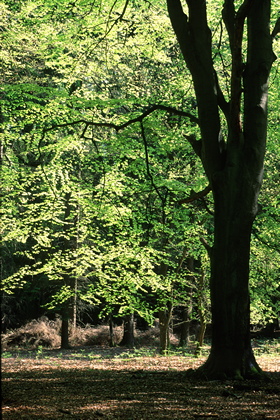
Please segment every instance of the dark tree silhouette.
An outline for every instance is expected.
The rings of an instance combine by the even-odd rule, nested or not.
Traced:
[[[227,30],[231,59],[231,85],[230,100],[226,101],[219,83],[212,56],[212,40],[207,21],[207,9],[205,0],[186,0],[188,10],[187,15],[183,10],[181,0],[167,0],[168,12],[187,67],[192,75],[197,103],[201,140],[194,141],[193,137],[188,139],[201,159],[213,193],[215,207],[214,222],[214,243],[210,250],[211,266],[212,346],[209,358],[199,371],[209,377],[238,377],[246,378],[263,375],[254,357],[250,341],[249,261],[250,253],[250,241],[252,225],[258,210],[258,197],[262,182],[267,130],[268,79],[275,56],[272,49],[273,37],[278,33],[277,24],[272,34],[269,34],[271,1],[267,0],[245,0],[236,11],[233,0],[225,0],[221,17]],[[227,121],[227,137],[223,139],[221,128],[221,112]],[[243,60],[242,51],[246,41],[247,57]]]

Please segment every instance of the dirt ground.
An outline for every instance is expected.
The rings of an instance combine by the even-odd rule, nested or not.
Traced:
[[[65,351],[57,350],[12,353],[2,359],[2,416],[3,420],[75,419],[79,420],[102,419],[148,420],[167,419],[238,419],[243,420],[280,419],[280,357],[263,356],[257,359],[262,368],[269,373],[271,381],[262,383],[249,381],[200,381],[186,377],[186,369],[195,368],[203,362],[203,358],[194,358],[190,356],[172,356],[136,357],[127,350],[101,347],[97,348],[70,350]]]

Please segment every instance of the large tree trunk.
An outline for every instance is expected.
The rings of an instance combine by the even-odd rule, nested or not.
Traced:
[[[250,377],[261,373],[253,355],[250,342],[249,270],[250,240],[252,226],[257,210],[257,201],[262,179],[265,148],[266,144],[268,81],[271,66],[275,58],[272,49],[272,37],[270,33],[271,0],[250,0],[241,2],[237,11],[233,1],[225,0],[222,13],[222,17],[227,30],[232,60],[230,101],[227,102],[219,84],[218,75],[213,65],[211,32],[207,23],[207,2],[203,0],[186,0],[188,15],[183,9],[181,0],[167,0],[169,16],[187,66],[191,73],[197,100],[201,143],[190,136],[186,136],[201,159],[213,193],[215,206],[214,246],[211,252],[211,293],[213,333],[211,353],[206,363],[199,369],[209,377]],[[219,110],[224,113],[228,127],[227,140],[223,143]],[[246,64],[243,60],[244,29],[247,18],[247,53]],[[276,25],[273,32],[275,37],[279,30]]]
[[[211,278],[210,282],[212,317],[212,344],[210,356],[206,363],[201,369],[208,377],[240,377],[247,378],[262,373],[256,362],[251,348],[250,335],[249,263],[251,227],[257,211],[256,202],[259,188],[253,185],[250,179],[246,177],[247,170],[246,162],[223,172],[213,185],[213,191],[215,203],[215,214],[214,245],[211,251]],[[239,156],[239,163],[243,158]]]

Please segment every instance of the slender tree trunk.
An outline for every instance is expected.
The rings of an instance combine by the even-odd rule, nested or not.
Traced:
[[[72,300],[72,317],[71,315],[72,321],[72,328],[76,330],[77,324],[77,316],[78,310],[77,312],[78,294],[78,279],[76,274],[72,279],[72,286],[74,294]],[[71,240],[73,248],[74,249],[78,250],[79,237],[80,215],[80,205],[78,201],[76,210],[76,214],[73,221],[74,223],[74,227],[76,231],[76,235]],[[80,178],[80,173],[79,176]]]
[[[68,349],[70,348],[69,341],[69,319],[68,308],[62,310],[62,315],[61,334],[61,348],[64,349]]]
[[[204,296],[205,292],[205,274],[203,269],[202,268],[201,274],[199,278],[198,293],[198,310],[199,320],[200,324],[198,333],[196,338],[197,344],[197,351],[198,353],[203,344],[205,332],[206,330],[206,321],[205,310],[206,312],[205,304],[205,300]]]
[[[133,348],[134,346],[135,339],[134,336],[134,314],[132,313],[133,314],[129,314],[124,317],[124,332],[123,337],[120,343],[120,346],[125,346],[129,348]]]
[[[206,329],[206,322],[204,320],[200,318],[200,325],[199,330],[197,336],[197,352],[199,353],[200,350],[203,345],[204,338]]]
[[[74,284],[74,291],[73,302],[72,319],[72,328],[75,329],[76,329],[77,325],[77,292],[78,284],[77,277],[75,277],[73,282]]]
[[[191,303],[189,304],[183,308],[182,315],[182,320],[180,336],[179,347],[184,347],[188,346],[189,342],[190,332],[190,316],[192,311],[192,307]]]
[[[188,287],[187,289],[188,293],[189,296],[187,300],[186,305],[183,309],[182,320],[182,324],[180,338],[179,346],[184,347],[188,345],[189,344],[190,328],[190,319],[193,307],[192,297],[193,291],[192,287]],[[194,281],[194,258],[189,256],[186,260],[188,272],[188,280],[191,285]]]
[[[170,301],[167,305],[166,309],[159,311],[159,318],[160,338],[160,353],[165,353],[168,351],[170,344],[170,337],[169,332],[170,322],[172,314],[172,310],[173,308],[171,303]]]
[[[71,321],[73,328],[76,328],[77,311],[77,278],[75,274],[74,276],[71,268],[66,269],[63,275],[64,284],[70,287],[72,294],[63,304],[61,311],[62,320],[61,339],[61,348],[69,348],[69,321]],[[71,199],[72,193],[68,191],[65,195],[64,226],[63,228],[64,234],[62,238],[62,249],[65,254],[74,250],[77,249],[78,233],[78,216],[71,218],[71,212],[72,208]],[[75,229],[77,230],[75,233]]]
[[[65,349],[69,348],[69,331],[70,305],[71,307],[70,298],[64,302],[61,311],[62,322],[61,329],[61,348]],[[70,202],[71,196],[71,192],[65,193],[65,200],[64,221],[64,225],[63,227],[64,235],[62,238],[62,248],[63,252],[67,252],[70,248],[70,240],[66,238],[66,234],[68,233],[69,229],[67,224],[69,221],[71,210]],[[69,285],[71,282],[71,276],[66,270],[63,274],[64,285]]]
[[[115,346],[114,335],[114,328],[113,317],[110,313],[109,318],[109,346],[113,347]]]

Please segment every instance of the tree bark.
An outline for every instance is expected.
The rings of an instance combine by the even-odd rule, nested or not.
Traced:
[[[206,323],[205,310],[206,312],[205,303],[205,297],[204,299],[205,291],[205,274],[202,268],[201,270],[201,274],[199,278],[198,293],[198,312],[200,325],[199,326],[199,330],[196,338],[197,344],[197,351],[198,353],[203,344],[205,332],[206,330]]]
[[[62,315],[61,334],[61,349],[68,349],[70,348],[69,341],[69,320],[68,307],[66,310],[62,310]]]
[[[110,347],[114,347],[116,344],[114,340],[114,328],[113,317],[110,313],[109,318],[109,345]]]
[[[187,347],[189,343],[190,333],[190,317],[192,310],[191,301],[190,304],[184,307],[182,313],[182,321],[180,335],[179,347]]]
[[[124,318],[124,332],[123,337],[119,345],[121,346],[125,346],[129,348],[133,348],[135,343],[134,332],[134,314],[133,313],[126,315]]]
[[[61,348],[65,349],[69,348],[69,323],[71,307],[71,299],[67,299],[62,305],[61,312],[62,321],[61,332]],[[61,247],[64,253],[71,249],[71,240],[67,239],[66,235],[68,234],[69,229],[68,225],[71,212],[71,207],[70,202],[71,196],[71,192],[65,193],[65,197],[64,223],[63,227],[64,235],[62,238],[62,245]],[[71,275],[66,269],[62,276],[65,286],[71,285],[73,281]]]
[[[247,378],[261,372],[254,358],[250,341],[250,310],[249,287],[249,272],[250,240],[252,224],[256,214],[255,202],[258,194],[258,187],[253,195],[254,186],[244,177],[248,169],[245,164],[225,171],[213,185],[213,190],[215,203],[214,232],[214,245],[211,251],[211,276],[210,280],[212,325],[212,344],[209,359],[201,369],[210,377],[242,377]],[[239,162],[243,160],[240,156]]]
[[[69,321],[71,321],[72,327],[74,329],[76,328],[77,316],[77,295],[78,281],[76,276],[71,268],[64,269],[62,276],[65,286],[69,286],[71,291],[71,296],[62,304],[61,313],[62,319],[61,342],[61,348],[69,348]],[[78,243],[78,225],[79,211],[71,218],[71,213],[73,210],[73,205],[71,204],[72,192],[67,192],[64,197],[65,201],[64,218],[63,232],[64,234],[61,239],[61,248],[64,254],[66,255],[77,249]],[[71,258],[74,262],[74,258],[72,255]]]
[[[179,346],[182,347],[186,347],[189,343],[190,329],[190,325],[191,315],[193,308],[193,291],[192,287],[187,287],[188,294],[189,296],[187,300],[186,305],[183,309],[182,318],[182,322],[181,329]],[[190,257],[186,258],[186,263],[188,271],[188,280],[191,285],[194,281],[194,257]],[[185,257],[184,253],[182,257]]]
[[[164,354],[168,351],[170,344],[170,337],[169,332],[170,322],[172,314],[172,306],[171,302],[168,302],[165,309],[159,311],[159,318],[160,338],[160,353]]]
[[[261,370],[254,357],[250,341],[249,265],[250,253],[250,242],[252,227],[258,208],[257,202],[262,180],[266,139],[268,83],[269,72],[274,58],[272,50],[272,39],[269,32],[270,6],[270,0],[255,0],[251,5],[248,14],[248,39],[247,60],[243,76],[244,92],[244,128],[238,135],[235,126],[229,127],[227,158],[225,169],[212,177],[213,181],[212,186],[215,205],[214,230],[214,244],[211,254],[211,281],[210,285],[212,310],[212,344],[210,356],[202,370],[209,376],[221,376],[249,378],[262,375]]]
[[[71,315],[72,323],[72,328],[74,331],[77,327],[77,299],[78,281],[76,275],[75,278],[73,280],[74,285],[73,288],[73,292],[74,294],[72,300],[72,317]]]
[[[199,370],[208,377],[239,377],[248,378],[262,374],[253,354],[250,342],[249,262],[250,254],[250,241],[252,226],[258,207],[257,202],[262,180],[266,144],[268,81],[271,66],[275,58],[272,49],[272,37],[269,31],[271,0],[245,0],[236,12],[233,0],[224,1],[223,18],[228,32],[232,57],[231,88],[231,97],[228,105],[221,91],[211,55],[211,37],[207,22],[206,0],[186,0],[189,15],[185,14],[180,0],[167,0],[169,16],[187,66],[192,75],[197,101],[202,144],[201,159],[213,193],[215,210],[214,219],[214,245],[210,252],[211,266],[211,278],[210,282],[212,321],[212,344],[209,358]],[[219,108],[224,113],[228,126],[227,141],[223,143],[220,129]],[[247,19],[247,62],[243,63],[242,48],[243,32],[245,19]],[[243,111],[243,128],[241,113]]]

